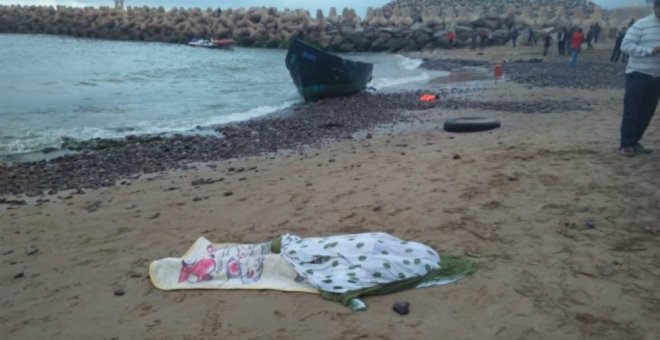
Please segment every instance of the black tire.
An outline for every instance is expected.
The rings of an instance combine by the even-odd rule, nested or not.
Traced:
[[[484,131],[499,128],[501,125],[500,121],[494,119],[490,119],[478,117],[461,117],[455,118],[447,119],[444,124],[444,130],[451,132],[473,132]]]

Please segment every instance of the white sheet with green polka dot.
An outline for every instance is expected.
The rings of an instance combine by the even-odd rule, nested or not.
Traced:
[[[436,251],[421,243],[410,241],[404,241],[385,233],[365,233],[324,237],[302,238],[289,234],[283,235],[282,240],[281,255],[290,263],[294,270],[310,284],[320,290],[336,293],[342,293],[424,275],[432,270],[440,268],[440,258]]]

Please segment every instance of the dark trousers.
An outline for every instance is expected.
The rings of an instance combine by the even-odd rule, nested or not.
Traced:
[[[561,56],[565,55],[564,54],[564,49],[565,45],[561,40],[558,44],[558,54]]]
[[[618,62],[619,58],[621,54],[621,53],[620,49],[616,48],[612,50],[614,51],[613,52],[612,55],[610,59],[613,62]]]
[[[638,144],[646,130],[656,110],[660,95],[660,77],[655,78],[649,75],[638,72],[633,72],[626,75],[625,85],[624,106],[621,128],[621,147],[631,147]]]

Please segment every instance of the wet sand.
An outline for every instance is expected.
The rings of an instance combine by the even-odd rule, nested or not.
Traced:
[[[458,339],[652,339],[660,335],[660,254],[660,177],[660,152],[628,159],[617,155],[618,131],[623,92],[621,88],[580,89],[499,81],[487,88],[443,96],[435,107],[420,107],[414,97],[382,106],[391,118],[352,130],[341,130],[347,123],[328,122],[327,129],[343,132],[293,146],[210,160],[201,159],[172,168],[164,167],[146,175],[130,174],[116,177],[116,185],[106,186],[81,185],[36,197],[4,194],[3,200],[27,203],[3,204],[0,219],[1,298],[0,331],[8,339],[39,338],[195,339],[202,338],[263,339],[453,338]],[[414,290],[365,299],[370,309],[360,314],[315,295],[272,291],[158,291],[147,279],[147,266],[153,259],[181,255],[198,236],[229,242],[259,242],[287,232],[308,236],[361,232],[383,230],[402,238],[420,241],[446,253],[467,256],[478,263],[477,273],[453,285]],[[488,132],[456,134],[441,130],[444,119],[461,116],[480,116],[500,119],[502,127]],[[653,121],[644,140],[647,147],[660,148],[660,131]],[[411,302],[411,314],[400,317],[390,307],[401,300]],[[473,52],[451,51],[449,58],[475,58]],[[20,184],[18,191],[26,193],[49,188]],[[491,63],[509,50],[493,49]],[[552,108],[543,114],[529,107]],[[7,167],[0,170],[10,184]]]

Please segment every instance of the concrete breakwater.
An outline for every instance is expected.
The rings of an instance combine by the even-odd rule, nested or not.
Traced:
[[[355,51],[412,51],[448,47],[447,31],[456,32],[457,46],[467,46],[475,35],[481,32],[488,34],[491,44],[502,44],[509,40],[511,28],[516,28],[522,33],[532,29],[538,36],[559,29],[574,27],[586,28],[598,22],[604,29],[620,27],[622,23],[612,23],[604,15],[602,9],[587,2],[571,2],[575,7],[533,5],[522,0],[499,6],[466,5],[458,6],[431,0],[406,0],[391,3],[382,8],[369,8],[363,20],[351,9],[345,8],[339,15],[334,7],[326,17],[319,9],[314,17],[304,10],[281,10],[263,7],[244,9],[193,9],[173,8],[167,11],[162,7],[92,8],[29,6],[0,6],[0,33],[54,34],[103,39],[149,41],[184,43],[195,37],[235,39],[239,46],[256,47],[285,48],[292,37],[299,35],[308,41],[329,50],[342,52]]]

